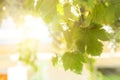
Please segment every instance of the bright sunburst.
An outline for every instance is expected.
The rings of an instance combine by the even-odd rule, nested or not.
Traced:
[[[1,25],[0,34],[0,39],[1,39],[7,42],[7,43],[11,43],[10,44],[15,42],[16,43],[21,41],[22,40],[29,38],[33,39],[37,39],[41,41],[43,43],[47,43],[52,41],[52,40],[49,35],[49,32],[47,26],[44,22],[40,17],[34,17],[31,15],[28,15],[24,16],[24,23],[19,26],[18,29],[15,23],[12,18],[11,16],[10,18],[10,16],[3,20]]]

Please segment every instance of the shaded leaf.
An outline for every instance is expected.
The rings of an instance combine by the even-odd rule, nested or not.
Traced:
[[[109,40],[109,36],[111,36],[105,31],[106,30],[102,28],[102,25],[98,24],[94,24],[93,22],[90,26],[92,27],[91,32],[92,34],[96,36],[97,39],[104,41],[108,41]]]
[[[100,42],[96,40],[89,40],[91,41],[87,43],[87,53],[93,55],[91,56],[96,56],[101,54],[103,49],[103,44]],[[91,45],[91,43],[92,43],[92,44]]]

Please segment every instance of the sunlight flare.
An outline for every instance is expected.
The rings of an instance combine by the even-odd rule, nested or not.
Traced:
[[[28,38],[33,38],[38,39],[42,42],[51,42],[52,38],[51,40],[47,26],[41,18],[36,18],[30,15],[26,15],[25,18],[25,23],[24,24],[25,28],[25,32]]]

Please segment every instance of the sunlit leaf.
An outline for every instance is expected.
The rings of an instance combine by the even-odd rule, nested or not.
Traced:
[[[58,56],[56,56],[52,58],[52,62],[54,66],[57,64],[58,64]]]
[[[62,15],[64,14],[63,9],[63,8],[62,4],[58,4],[57,6],[57,10],[61,16]]]
[[[80,72],[81,74],[82,68],[83,66],[81,65],[83,65],[81,60],[79,59],[81,59],[79,54],[75,53],[67,52],[63,55],[62,59],[64,68],[66,69],[64,70],[70,70],[74,72],[79,74]]]

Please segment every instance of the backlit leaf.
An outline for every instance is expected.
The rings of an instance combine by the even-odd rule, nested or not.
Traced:
[[[66,52],[63,56],[62,59],[64,68],[66,69],[64,70],[70,70],[74,72],[79,74],[80,72],[81,74],[82,69],[82,65],[83,65],[81,60],[79,59],[81,59],[79,54],[70,52]]]

